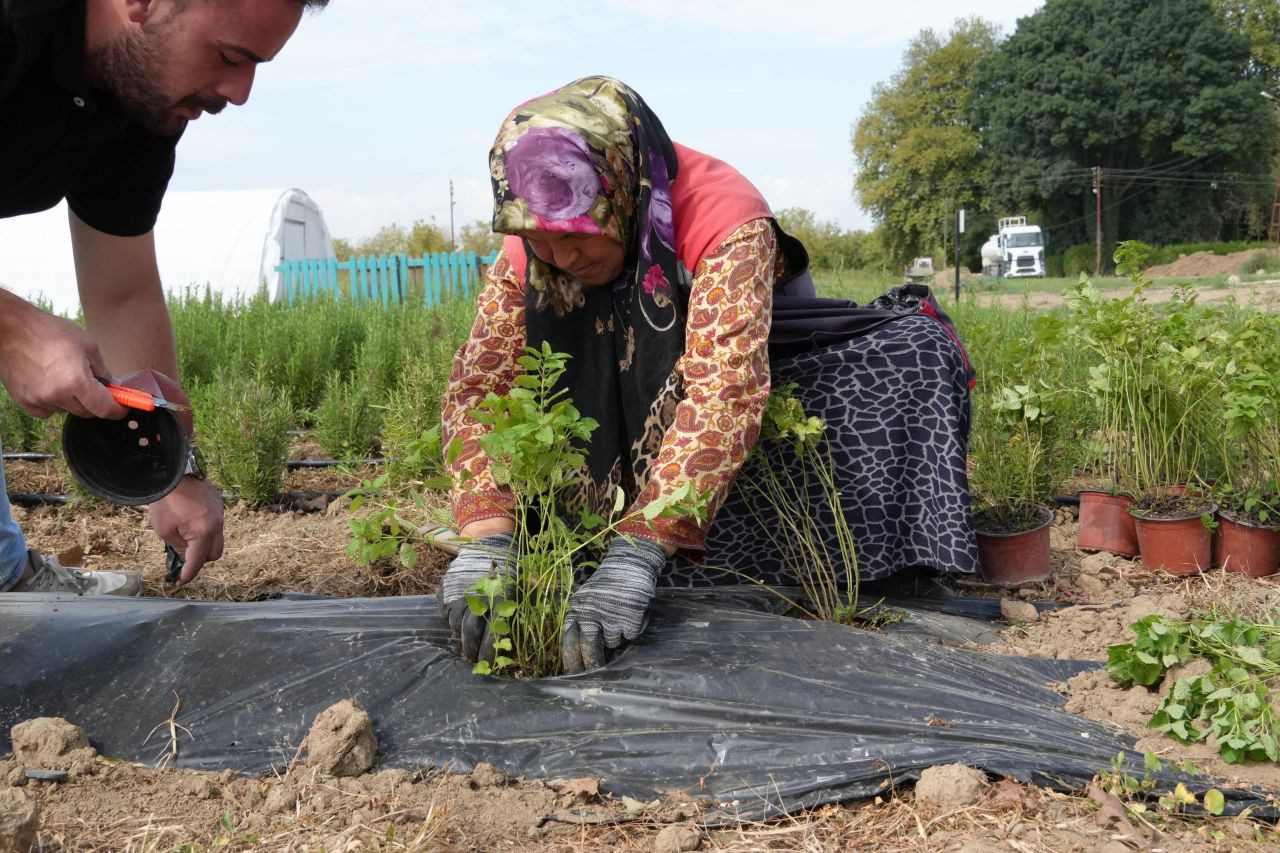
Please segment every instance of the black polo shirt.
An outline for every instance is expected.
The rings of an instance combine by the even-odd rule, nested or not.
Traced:
[[[84,79],[85,0],[0,0],[0,218],[49,209],[65,197],[71,209],[90,226],[109,234],[132,237],[152,230],[173,168],[178,135],[160,137],[131,122],[110,94],[89,88]]]

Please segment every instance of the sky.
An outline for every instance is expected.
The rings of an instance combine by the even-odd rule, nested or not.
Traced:
[[[868,4],[840,0],[612,0],[503,0],[499,3],[411,0],[332,0],[326,10],[306,14],[294,37],[275,60],[259,69],[249,103],[191,123],[181,144],[171,188],[185,190],[301,188],[320,204],[333,235],[355,241],[391,223],[432,220],[449,233],[451,180],[454,229],[492,214],[487,154],[499,126],[513,106],[580,77],[604,73],[626,82],[644,97],[674,140],[732,163],[761,189],[773,209],[804,207],[846,229],[868,229],[873,223],[854,199],[851,130],[871,98],[872,88],[898,71],[909,40],[925,27],[944,35],[957,18],[977,15],[1013,32],[1017,19],[1037,11],[1041,0],[900,0]]]

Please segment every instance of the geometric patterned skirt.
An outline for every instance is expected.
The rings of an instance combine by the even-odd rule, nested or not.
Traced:
[[[969,378],[962,352],[941,322],[923,314],[906,314],[862,335],[818,350],[775,360],[771,365],[773,388],[796,382],[795,393],[809,415],[816,415],[826,423],[826,436],[844,516],[854,539],[860,580],[879,580],[907,567],[924,568],[938,575],[973,575],[979,566],[971,512],[966,467],[970,411]],[[791,448],[762,442],[743,466],[737,483],[710,526],[705,558],[697,563],[673,559],[659,578],[659,585],[679,587],[742,583],[735,571],[771,585],[793,586],[797,583],[769,532],[782,527],[771,521],[773,512],[742,485],[758,465],[796,465]],[[807,508],[830,554],[839,554],[831,506],[814,491]]]

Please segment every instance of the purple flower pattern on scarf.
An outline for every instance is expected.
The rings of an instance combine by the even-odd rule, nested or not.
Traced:
[[[649,203],[647,227],[642,229],[641,238],[641,249],[645,259],[652,259],[650,245],[651,233],[669,250],[674,251],[674,230],[669,179],[665,159],[657,152],[650,148],[648,153],[651,169],[652,190]]]
[[[587,213],[601,191],[600,179],[592,163],[586,143],[580,136],[565,128],[550,126],[530,128],[520,136],[506,153],[507,178],[513,195],[526,200],[529,211],[546,223],[554,223],[574,219]]]

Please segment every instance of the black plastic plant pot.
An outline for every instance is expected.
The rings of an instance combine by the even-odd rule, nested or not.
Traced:
[[[70,414],[66,415],[62,435],[62,448],[68,468],[77,481],[93,495],[119,505],[138,505],[151,503],[162,498],[175,488],[184,476],[188,451],[188,440],[183,426],[171,411],[161,408],[149,412],[130,408],[124,418],[117,420],[81,417]]]

